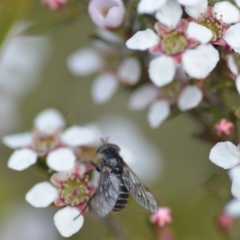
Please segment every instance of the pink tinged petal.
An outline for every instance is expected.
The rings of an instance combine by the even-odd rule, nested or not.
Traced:
[[[175,1],[177,0],[168,0],[161,8],[156,14],[156,19],[163,24],[170,28],[175,28],[178,24],[181,18],[182,14],[182,9],[180,5]]]
[[[34,121],[34,126],[40,131],[46,134],[53,134],[58,130],[64,127],[65,126],[65,122],[63,117],[60,112],[54,109],[46,109],[38,114],[35,118]]]
[[[159,100],[155,102],[150,106],[148,113],[148,121],[150,125],[152,128],[156,128],[166,120],[170,114],[170,106],[168,102],[169,101],[163,100]]]
[[[95,50],[91,48],[85,48],[77,51],[70,55],[67,60],[67,64],[68,68],[72,74],[79,76],[86,76],[99,71],[103,68],[103,64],[104,62],[100,54]]]
[[[128,104],[130,109],[137,110],[141,110],[145,108],[154,100],[158,97],[159,93],[159,89],[152,84],[146,84],[138,88],[133,92],[131,96]]]
[[[230,179],[233,180],[235,178],[240,178],[240,165],[239,164],[234,167],[228,170],[228,174]]]
[[[163,56],[155,58],[150,62],[148,72],[149,72],[149,76],[152,81],[156,86],[161,87],[170,83],[173,81],[176,70],[176,66],[174,60],[170,57],[163,55]]]
[[[240,23],[237,23],[237,24],[230,26],[225,32],[222,37],[232,49],[236,52],[240,53],[240,33],[239,35],[240,29]]]
[[[231,189],[232,195],[239,200],[240,200],[240,179],[238,176],[237,178],[233,178]]]
[[[219,55],[218,51],[211,45],[209,44],[207,45],[201,45],[197,47],[194,49],[188,49],[183,55],[182,59],[183,67],[186,72],[189,76],[194,78],[199,79],[207,77],[209,73],[213,70],[219,60]]]
[[[231,55],[228,55],[226,56],[227,64],[229,68],[233,74],[238,75],[238,68],[234,58],[233,55],[229,54]]]
[[[109,100],[109,98],[110,100],[117,90],[118,86],[118,81],[116,77],[113,73],[102,73],[97,77],[93,83],[91,91],[91,96],[95,103],[100,104],[106,103]]]
[[[228,169],[233,167],[237,165],[240,161],[240,152],[238,148],[232,143],[228,141],[224,142],[217,143],[210,151],[209,159],[215,164],[225,169]]]
[[[203,96],[202,92],[198,87],[194,86],[187,86],[182,90],[178,99],[178,106],[181,111],[184,111],[197,107],[201,101]]]
[[[11,135],[3,137],[3,143],[7,146],[14,149],[14,148],[18,148],[23,147],[30,146],[32,141],[32,137],[30,133],[26,132],[27,133],[23,133]]]
[[[225,212],[230,216],[234,218],[236,218],[240,217],[240,201],[236,199],[233,199],[227,203],[224,209],[224,213]]]
[[[240,13],[237,7],[235,6],[231,3],[226,1],[222,1],[215,4],[213,8],[213,12],[218,20],[222,21],[227,24],[236,23],[240,21]]]
[[[167,0],[140,0],[140,1],[137,7],[137,11],[139,14],[143,14],[147,13],[150,14],[155,12],[159,10]]]
[[[160,40],[157,34],[151,29],[145,29],[147,30],[139,31],[133,35],[130,39],[127,40],[126,45],[129,49],[135,50],[139,50],[143,51],[153,47],[159,44]]]
[[[123,60],[117,70],[117,74],[120,79],[124,82],[128,84],[133,85],[137,83],[140,79],[141,72],[141,68],[140,63],[138,59],[133,57],[131,57]]]
[[[89,14],[93,22],[98,26],[104,28],[112,28],[110,29],[118,28],[122,23],[124,19],[125,13],[125,9],[123,4],[121,0],[91,0],[88,8]]]
[[[57,187],[59,187],[63,184],[61,183],[64,183],[68,177],[68,172],[56,172],[58,173],[54,173],[51,177],[50,180],[53,185]]]
[[[80,211],[76,209],[78,208],[69,207],[69,206],[58,211],[54,216],[54,223],[56,227],[60,234],[64,237],[69,237],[71,236],[80,230],[83,225],[84,221],[84,218],[81,214],[78,218],[77,216],[79,215]]]
[[[68,145],[72,147],[83,146],[90,145],[94,144],[99,140],[100,134],[99,130],[94,126],[92,125],[87,126],[81,127],[77,126],[73,126],[69,128],[63,133],[62,137],[62,141]]]
[[[202,2],[204,0],[178,0],[179,4],[186,6],[196,6]]]
[[[202,1],[196,5],[190,6],[186,6],[185,9],[186,13],[190,16],[195,19],[198,19],[202,17],[207,10],[208,5],[208,1],[206,0],[204,0]]]
[[[204,26],[194,22],[190,22],[188,25],[187,30],[187,34],[189,38],[192,38],[199,41],[199,42],[203,44],[208,43],[211,39],[213,35],[211,30]]]
[[[15,170],[20,171],[21,171],[36,163],[37,161],[37,153],[30,149],[21,149],[19,150],[15,150],[11,156],[8,162],[8,167]]]
[[[240,94],[240,75],[238,75],[235,82],[236,86],[236,88],[239,94]]]
[[[56,171],[67,171],[74,167],[74,165],[76,158],[73,152],[73,151],[68,148],[59,148],[49,153],[47,157],[47,164],[49,167],[50,168]]]
[[[48,182],[42,182],[33,186],[27,193],[25,197],[26,201],[33,206],[37,208],[41,208],[48,207],[52,202],[53,204],[54,200],[58,198],[58,190],[54,187]]]

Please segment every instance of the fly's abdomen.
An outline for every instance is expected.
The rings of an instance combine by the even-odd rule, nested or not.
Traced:
[[[118,212],[122,210],[125,206],[128,200],[129,194],[129,193],[122,179],[122,178],[121,174],[116,174],[116,176],[118,179],[120,184],[119,185],[119,195],[115,205],[113,209],[113,211]]]

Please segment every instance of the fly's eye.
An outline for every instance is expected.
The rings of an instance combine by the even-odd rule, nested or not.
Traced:
[[[112,147],[119,152],[120,150],[120,149],[117,145],[113,144],[111,144],[111,148]]]
[[[113,144],[112,144],[106,143],[108,144],[104,144],[99,147],[98,148],[96,151],[98,153],[100,153],[108,149],[113,149],[117,151],[118,153],[120,150],[120,149],[117,145]]]

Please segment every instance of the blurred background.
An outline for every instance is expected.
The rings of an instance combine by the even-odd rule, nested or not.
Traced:
[[[166,122],[157,129],[151,129],[147,123],[146,111],[129,111],[128,106],[128,100],[131,92],[121,87],[112,99],[103,105],[95,105],[89,96],[93,77],[74,77],[67,68],[66,60],[69,55],[81,47],[87,46],[88,42],[84,36],[95,28],[86,14],[67,22],[66,15],[60,12],[53,12],[43,6],[40,1],[20,0],[13,2],[2,0],[0,7],[1,16],[0,25],[0,41],[1,45],[0,60],[0,133],[1,137],[7,134],[29,131],[32,126],[32,121],[37,114],[46,108],[56,108],[62,113],[69,125],[76,123],[81,125],[91,123],[99,124],[106,133],[110,139],[121,139],[122,143],[131,148],[131,139],[134,144],[133,151],[138,152],[138,148],[144,150],[132,166],[138,170],[141,177],[154,194],[159,204],[167,206],[172,209],[173,219],[171,226],[177,239],[186,240],[218,240],[222,237],[215,223],[216,217],[222,210],[224,203],[211,193],[215,191],[215,182],[208,179],[219,179],[224,183],[230,195],[230,183],[225,172],[211,163],[208,158],[209,152],[212,146],[193,137],[198,127],[185,113]],[[55,228],[52,218],[58,208],[36,209],[26,203],[24,199],[26,192],[36,183],[48,179],[33,166],[23,172],[17,172],[7,168],[7,162],[12,151],[1,144],[0,149],[0,195],[0,240],[22,239],[27,240],[58,240],[62,239],[60,235]],[[113,216],[119,227],[130,240],[156,239],[149,225],[149,213],[139,206],[132,198],[126,208],[119,214]],[[102,219],[86,217],[83,228],[69,239],[105,240],[117,239]],[[12,43],[14,34],[27,25],[35,22],[37,27],[28,32],[42,38],[34,37],[21,42]],[[26,23],[15,25],[24,19]],[[130,130],[124,132],[125,127]]]

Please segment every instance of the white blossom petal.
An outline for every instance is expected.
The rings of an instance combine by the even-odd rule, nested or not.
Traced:
[[[197,6],[204,0],[178,0],[179,4],[186,6]]]
[[[240,0],[234,0],[237,6],[240,7]]]
[[[239,94],[240,94],[240,75],[238,75],[235,82],[236,86],[236,88]]]
[[[163,100],[159,100],[155,102],[150,106],[148,113],[148,121],[150,125],[152,128],[156,128],[167,119],[170,114],[170,106],[168,102],[169,101]]]
[[[118,85],[118,81],[116,77],[113,73],[106,73],[108,72],[100,74],[100,75],[94,80],[91,91],[91,96],[95,103],[100,104],[106,103],[115,93],[117,91]]]
[[[81,213],[77,210],[77,208],[70,207],[66,207],[56,212],[56,214],[54,216],[54,223],[56,227],[60,233],[63,237],[69,237],[80,230],[83,225],[84,221],[84,218],[81,214],[78,218],[77,216]]]
[[[161,8],[156,14],[156,19],[163,24],[170,28],[175,28],[179,22],[182,16],[182,9],[180,5],[175,1],[177,0],[168,0]]]
[[[208,1],[206,0],[201,1],[199,4],[192,6],[186,6],[185,9],[186,13],[190,16],[195,19],[197,19],[201,18],[204,13],[206,12],[208,5]]]
[[[97,51],[92,48],[84,48],[77,51],[70,55],[67,59],[67,65],[71,73],[78,76],[86,76],[99,71],[103,68],[103,64],[104,62],[101,56]]]
[[[228,141],[224,142],[220,142],[215,145],[211,150],[210,152],[209,159],[215,164],[225,169],[228,169],[233,167],[237,165],[240,161],[240,152],[238,148],[232,143]]]
[[[202,91],[196,86],[187,86],[182,90],[178,99],[178,106],[181,111],[184,111],[197,107],[201,101],[203,96]]]
[[[240,217],[240,201],[236,199],[233,199],[227,203],[224,209],[224,212],[228,214],[230,216],[234,218],[236,218]]]
[[[152,84],[146,84],[136,89],[132,94],[129,101],[129,108],[135,110],[140,110],[146,108],[152,101],[156,99],[159,94],[159,89],[155,86]]]
[[[232,54],[226,56],[227,64],[229,68],[233,74],[238,75],[238,68],[234,58]]]
[[[232,49],[236,52],[240,53],[240,33],[239,35],[240,29],[240,23],[237,23],[237,24],[230,26],[225,32],[222,37]]]
[[[68,148],[61,148],[54,150],[49,153],[46,160],[47,160],[47,164],[49,167],[50,168],[56,171],[67,171],[74,167],[74,165],[76,158],[73,152],[73,151]]]
[[[141,68],[140,63],[138,59],[133,57],[128,57],[130,58],[125,58],[120,64],[117,70],[117,74],[121,81],[122,81],[128,84],[133,85],[137,83],[140,79],[141,72]]]
[[[36,163],[37,161],[37,153],[30,149],[22,149],[18,150],[15,150],[10,157],[8,163],[8,167],[15,170],[20,171],[21,171]]]
[[[72,147],[83,146],[95,144],[99,139],[100,137],[100,133],[98,129],[94,126],[90,125],[82,127],[78,126],[73,126],[69,128],[63,133],[62,137],[62,141],[68,145]]]
[[[236,23],[240,21],[240,13],[238,9],[238,8],[231,3],[227,1],[216,2],[213,8],[213,13],[214,13],[216,18],[221,21],[227,24]]]
[[[140,1],[137,7],[137,11],[139,14],[143,14],[148,13],[150,14],[155,12],[159,10],[167,0],[140,0]]]
[[[240,165],[239,164],[233,167],[228,170],[228,174],[230,179],[233,180],[233,179],[238,177],[239,179],[240,177]]]
[[[126,45],[129,49],[136,50],[146,50],[155,46],[159,43],[160,40],[157,34],[151,29],[145,29],[147,30],[139,31],[133,35],[130,39],[127,40]]]
[[[173,81],[176,70],[176,66],[174,60],[170,57],[163,55],[152,60],[149,64],[149,76],[150,78],[156,86],[161,87],[168,84]]]
[[[54,109],[49,108],[41,112],[35,117],[34,122],[34,126],[40,131],[46,134],[52,134],[56,131],[64,127],[65,126],[65,122],[63,117],[60,112]]]
[[[212,45],[208,44],[206,45],[201,45],[197,47],[194,49],[188,49],[183,55],[182,59],[183,67],[187,74],[192,77],[198,79],[204,78],[208,76],[208,75],[214,68],[219,60],[219,53]]]
[[[201,43],[203,44],[208,43],[211,39],[213,35],[212,31],[208,29],[208,28],[204,26],[194,22],[190,22],[188,25],[187,30],[187,34],[189,38],[192,38],[197,40]]]
[[[239,201],[240,199],[240,178],[238,177],[234,178],[233,179],[232,184],[231,191],[234,197],[238,199]]]
[[[14,148],[18,148],[23,147],[30,146],[30,145],[32,141],[32,137],[30,133],[28,132],[24,133],[16,134],[12,135],[4,136],[2,142],[7,146],[14,149]]]
[[[42,182],[33,186],[27,193],[25,197],[26,201],[33,206],[37,208],[41,208],[48,207],[58,196],[58,190],[54,187],[48,182]]]

